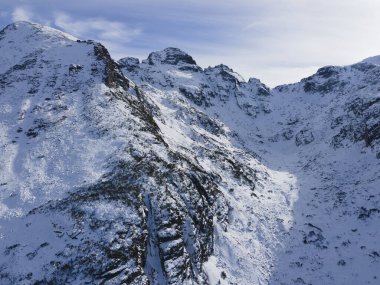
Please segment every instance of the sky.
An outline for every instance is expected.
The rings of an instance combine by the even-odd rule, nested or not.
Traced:
[[[64,31],[82,39],[92,39],[102,42],[108,49],[114,59],[130,56],[145,59],[150,52],[170,47],[177,47],[191,55],[202,68],[224,63],[240,74],[247,80],[251,77],[257,78],[270,87],[295,82],[314,73],[319,67],[330,65],[345,65],[352,64],[370,56],[380,55],[380,0],[374,0],[201,0],[75,0],[1,0],[0,11],[0,27],[19,20],[24,20],[45,24]]]

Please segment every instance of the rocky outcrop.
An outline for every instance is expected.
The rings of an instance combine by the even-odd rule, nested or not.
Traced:
[[[147,59],[148,64],[151,65],[158,64],[181,65],[185,64],[190,65],[196,65],[195,61],[191,56],[177,48],[170,47],[158,52],[154,52],[150,54],[149,55]]]
[[[377,248],[379,201],[378,197],[379,119],[379,59],[374,58],[346,67],[325,67],[298,83],[280,86],[271,90],[257,79],[245,80],[229,66],[220,65],[203,69],[186,53],[176,48],[151,53],[145,61],[127,57],[115,63],[104,46],[96,42],[78,40],[59,31],[36,24],[18,22],[0,32],[0,201],[0,284],[11,284],[280,284],[284,283],[371,284],[379,256]]]
[[[208,108],[231,102],[247,114],[253,117],[262,112],[270,112],[270,106],[266,97],[270,95],[270,91],[268,87],[263,84],[257,79],[252,78],[247,82],[237,73],[227,66],[222,64],[204,69],[198,66],[194,60],[188,55],[182,51],[176,48],[168,48],[161,51],[151,53],[148,58],[140,63],[137,59],[127,58],[121,59],[119,63],[122,69],[132,80],[139,84],[149,84],[159,89],[171,90],[175,90],[195,104],[200,107]]]
[[[0,49],[3,55],[13,52],[21,60],[2,71],[2,103],[12,109],[22,108],[16,116],[2,113],[2,122],[7,122],[6,134],[17,133],[13,141],[1,146],[6,156],[12,157],[13,146],[22,147],[24,151],[13,161],[18,173],[2,173],[1,182],[5,197],[14,197],[20,213],[9,220],[0,219],[1,224],[5,229],[0,258],[0,279],[2,284],[14,284],[18,282],[36,284],[90,283],[95,284],[161,284],[208,283],[203,264],[213,252],[213,232],[215,219],[225,223],[226,216],[221,214],[227,206],[217,183],[219,179],[177,151],[170,149],[153,117],[151,106],[140,90],[125,77],[104,46],[90,41],[71,40],[57,31],[34,24],[18,23],[1,31]],[[40,43],[53,37],[58,40],[45,46],[32,45],[28,50],[11,48],[20,45],[17,41],[20,29],[30,39]],[[208,128],[216,133],[219,127],[206,117],[200,118]],[[17,190],[22,188],[33,197],[28,204],[18,197],[24,194]],[[26,167],[29,161],[38,166],[35,172]],[[173,54],[169,53],[165,61],[177,62]],[[30,86],[34,91],[22,94],[23,86]],[[190,63],[189,57],[183,56],[178,61]],[[8,58],[2,56],[0,60],[5,67]],[[17,229],[17,237],[12,233],[14,225]],[[63,58],[56,58],[57,49]],[[30,34],[40,37],[35,40]]]

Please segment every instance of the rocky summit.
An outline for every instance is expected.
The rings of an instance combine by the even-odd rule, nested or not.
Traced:
[[[151,53],[145,61],[130,57],[114,61],[103,44],[88,40],[81,40],[52,28],[28,22],[16,22],[4,28],[0,34],[0,284],[105,284],[211,284],[353,284],[380,284],[380,240],[380,59],[375,56],[349,66],[326,66],[297,83],[270,88],[254,77],[246,81],[230,67],[223,65],[205,68],[199,67],[193,57],[175,47]]]

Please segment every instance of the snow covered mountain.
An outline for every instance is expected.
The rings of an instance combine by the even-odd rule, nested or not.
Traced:
[[[191,56],[174,47],[151,53],[146,60],[125,58],[116,63],[101,44],[91,41],[83,41],[48,27],[24,22],[17,22],[6,27],[0,34],[0,284],[378,284],[380,257],[380,62],[376,56],[350,66],[320,68],[317,73],[295,84],[280,86],[271,90],[257,79],[245,80],[230,68],[224,65],[202,69]]]
[[[123,59],[119,61],[125,74],[146,90],[146,94],[163,110],[169,105],[177,112],[174,119],[165,124],[180,133],[193,129],[194,122],[190,121],[181,126],[179,121],[192,116],[178,116],[178,111],[185,103],[187,111],[193,108],[222,123],[233,146],[258,158],[265,170],[254,167],[259,173],[268,173],[267,180],[258,179],[257,187],[253,193],[260,193],[256,201],[243,196],[246,191],[238,186],[232,187],[234,195],[224,194],[231,206],[228,234],[216,230],[215,255],[217,267],[228,269],[229,282],[240,284],[350,284],[377,284],[376,268],[379,264],[379,243],[378,239],[380,170],[379,164],[380,112],[380,66],[370,59],[347,67],[323,67],[316,74],[295,84],[282,86],[269,90],[255,78],[245,82],[228,67],[220,66],[203,70],[193,62],[180,61],[184,53],[172,48],[153,54],[140,64],[136,59]],[[165,61],[166,56],[173,58],[175,52],[179,56],[175,64]],[[166,132],[171,142],[175,142],[176,134],[170,138],[170,132]],[[246,154],[231,155],[244,158]],[[166,117],[174,112],[164,112]],[[178,145],[182,148],[185,144],[181,141]],[[195,150],[194,143],[188,147]],[[150,58],[161,58],[155,62]],[[238,225],[233,236],[231,232]]]

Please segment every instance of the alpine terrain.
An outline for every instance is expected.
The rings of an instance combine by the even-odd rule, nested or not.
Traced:
[[[253,77],[246,81],[228,66],[222,65],[202,69],[190,55],[175,47],[153,52],[144,60],[128,57],[115,62],[102,44],[89,40],[80,40],[52,28],[27,22],[15,22],[0,31],[0,284],[105,284],[211,284],[380,284],[380,55],[349,66],[327,66],[297,83],[271,89]]]

